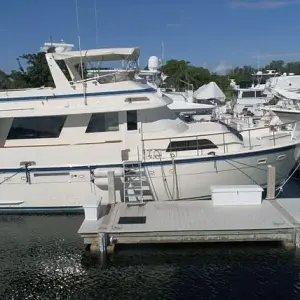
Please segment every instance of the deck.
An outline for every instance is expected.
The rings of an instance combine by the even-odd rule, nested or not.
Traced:
[[[261,205],[225,206],[213,206],[212,201],[183,201],[149,202],[142,206],[128,206],[122,202],[112,205],[106,212],[103,208],[101,217],[96,221],[84,221],[78,232],[84,240],[85,244],[99,243],[99,234],[104,234],[108,244],[162,243],[197,242],[230,242],[253,241],[281,241],[289,243],[296,243],[297,230],[300,225],[300,198],[295,199],[264,200]]]

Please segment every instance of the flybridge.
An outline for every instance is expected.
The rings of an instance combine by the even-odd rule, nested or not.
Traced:
[[[137,69],[138,65],[137,61],[139,57],[140,53],[139,48],[114,48],[98,49],[94,49],[75,51],[71,51],[55,53],[47,53],[46,58],[51,74],[55,84],[56,88],[60,88],[64,89],[69,88],[70,90],[70,83],[72,88],[76,88],[74,84],[78,83],[82,84],[86,81],[80,73],[77,66],[83,63],[92,62],[103,62],[124,61],[128,62],[126,69]],[[60,67],[56,62],[63,59],[67,67],[69,74],[71,78],[71,82],[67,78]],[[124,77],[118,74],[112,74],[116,77]],[[97,76],[93,78],[98,82],[99,76]],[[120,81],[120,79],[118,78],[114,81]],[[92,79],[87,79],[90,81]],[[133,62],[132,64],[129,62]]]

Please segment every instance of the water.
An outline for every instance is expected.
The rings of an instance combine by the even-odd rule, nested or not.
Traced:
[[[241,299],[246,300],[267,299],[300,299],[300,250],[295,253],[286,250],[279,246],[266,244],[262,246],[252,245],[210,245],[177,246],[173,245],[156,247],[122,248],[115,254],[105,270],[101,269],[99,264],[86,258],[82,259],[84,252],[83,242],[77,232],[83,220],[83,215],[45,216],[0,216],[0,300],[13,299],[44,299],[82,299],[86,300],[95,299],[146,299],[156,300],[161,299]],[[299,180],[290,183],[285,189],[285,197],[300,196]]]
[[[300,299],[300,254],[287,251],[277,246],[230,245],[208,246],[176,246],[172,245],[156,247],[123,248],[118,251],[109,264],[107,269],[103,270],[96,264],[86,259],[82,261],[83,246],[81,238],[77,235],[77,231],[84,217],[78,216],[0,216],[0,299],[88,299],[241,299],[245,300],[264,299]]]

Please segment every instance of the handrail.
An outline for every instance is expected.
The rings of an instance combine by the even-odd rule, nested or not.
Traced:
[[[115,76],[121,74],[132,73],[136,71],[134,70],[116,70],[116,71],[102,75],[98,75],[94,77],[88,78],[81,80],[76,81],[73,83],[78,83],[87,82],[100,79],[101,78],[109,77],[111,76]]]
[[[220,135],[225,134],[232,134],[232,132],[228,131],[226,132],[209,133],[198,135],[200,134],[195,135],[177,136],[168,137],[148,138],[144,138],[141,140],[146,142],[149,141],[154,141],[170,139],[184,139],[189,138],[204,137]],[[252,128],[247,129],[239,131],[240,133],[245,132],[259,130],[269,128],[283,127],[288,125],[290,124],[294,124],[294,125],[298,122],[296,121],[292,121],[294,122],[290,122],[278,125],[271,125],[262,127]]]
[[[76,81],[73,83],[80,83],[87,82],[99,79],[99,78],[103,78],[108,77],[119,73],[117,72],[114,72],[110,73],[102,75],[98,75],[94,77],[88,78],[81,80]]]
[[[207,134],[188,136],[158,138],[148,139],[142,139],[143,149],[143,157],[145,158],[158,155],[157,153],[153,154],[152,151],[160,152],[159,155],[165,154],[169,155],[174,152],[177,157],[178,152],[192,151],[196,151],[197,156],[207,155],[211,152],[215,152],[215,148],[206,148],[202,145],[198,145],[199,137],[204,137],[207,139],[212,136],[216,136],[219,135],[223,142],[215,143],[213,144],[220,150],[223,146],[223,151],[220,153],[228,153],[228,146],[233,145],[242,145],[244,149],[246,148],[251,150],[254,148],[263,146],[263,144],[258,144],[257,142],[262,140],[262,138],[267,138],[271,141],[273,141],[273,146],[276,146],[276,140],[285,137],[291,136],[291,141],[295,140],[295,132],[300,132],[300,126],[298,131],[296,124],[300,124],[300,122],[295,121],[278,125],[272,125],[261,127],[256,128],[252,128],[240,131],[240,134],[244,133],[244,139],[248,133],[248,138],[246,143],[240,140],[240,142],[226,139],[226,135],[231,135],[235,134],[229,131]],[[152,141],[158,141],[165,140],[169,141],[170,147],[172,141],[181,140],[183,141],[188,139],[191,139],[196,142],[196,147],[193,145],[185,145],[183,150],[175,147],[167,152],[167,146],[163,149],[157,148],[152,148],[150,149],[146,147],[145,142]],[[253,136],[253,132],[256,130],[266,129],[270,128],[270,133],[266,136]],[[294,124],[294,128],[287,131],[280,129],[290,124]],[[281,133],[288,133],[284,137]],[[281,130],[276,130],[277,127]]]

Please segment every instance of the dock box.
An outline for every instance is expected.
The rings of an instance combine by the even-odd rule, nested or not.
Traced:
[[[84,212],[85,216],[85,220],[92,221],[97,221],[100,214],[101,206],[101,199],[99,199],[93,196],[94,197],[90,197],[87,202],[83,204]]]
[[[213,205],[260,205],[262,202],[262,195],[263,189],[258,185],[221,185],[217,186],[211,186],[211,190],[212,198]]]

